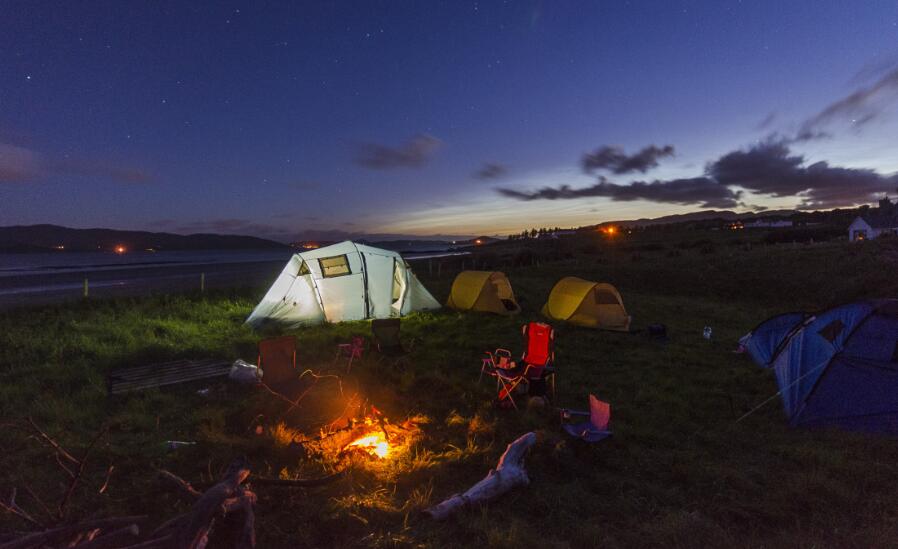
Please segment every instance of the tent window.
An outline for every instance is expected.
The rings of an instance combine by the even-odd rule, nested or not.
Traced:
[[[837,319],[828,324],[818,332],[820,335],[831,343],[836,339],[845,327],[841,320]]]
[[[324,278],[329,278],[342,276],[352,274],[348,263],[348,259],[346,255],[332,257],[319,259],[319,264]]]
[[[298,275],[299,276],[309,275],[310,273],[307,263],[303,262],[299,270]]]
[[[595,298],[595,304],[607,305],[611,304],[616,306],[618,304],[618,300],[614,294],[606,290],[597,290],[594,292]]]

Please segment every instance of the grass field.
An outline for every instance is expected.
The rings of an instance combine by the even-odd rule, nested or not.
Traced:
[[[257,526],[260,547],[596,547],[894,547],[898,538],[898,440],[840,432],[789,429],[776,399],[737,425],[734,419],[778,390],[772,375],[732,352],[738,338],[770,314],[797,309],[815,309],[862,297],[898,297],[898,245],[883,243],[758,246],[715,244],[688,248],[613,245],[581,246],[533,266],[505,268],[524,307],[522,316],[507,318],[444,311],[413,315],[403,320],[403,337],[414,343],[409,364],[397,369],[368,355],[343,382],[344,394],[357,389],[395,422],[417,415],[423,432],[413,445],[381,463],[360,461],[349,476],[332,485],[310,489],[258,488]],[[76,303],[0,313],[0,496],[19,486],[19,503],[38,518],[44,514],[37,499],[54,506],[68,483],[51,450],[20,424],[28,416],[71,451],[78,455],[101,428],[108,427],[87,467],[84,484],[70,503],[70,517],[149,512],[158,523],[185,509],[154,471],[162,467],[194,481],[215,479],[234,456],[247,454],[257,475],[314,477],[334,464],[305,456],[284,442],[278,431],[310,430],[343,405],[334,382],[322,382],[281,427],[274,428],[286,405],[263,392],[215,382],[206,396],[196,393],[205,383],[107,398],[104,377],[111,368],[184,357],[254,360],[259,335],[241,324],[266,288],[249,288],[225,292]],[[614,437],[594,446],[579,446],[560,437],[557,414],[549,410],[507,411],[492,407],[493,386],[477,382],[481,352],[502,345],[520,351],[520,324],[535,318],[553,283],[564,274],[612,282],[620,289],[636,329],[657,321],[669,326],[670,343],[657,343],[640,334],[601,332],[557,324],[558,405],[582,408],[590,391],[612,404]],[[534,428],[544,436],[526,460],[532,485],[439,524],[420,517],[420,510],[481,479],[512,439]],[[365,322],[296,329],[302,367],[331,372],[335,344],[370,330]],[[439,278],[419,273],[426,286],[444,302],[453,274],[444,270]],[[27,530],[27,525],[9,514],[0,514],[0,531]],[[197,441],[197,445],[168,452],[165,440]],[[259,414],[271,429],[258,436],[251,428]],[[98,489],[110,464],[116,466],[103,495]],[[706,324],[715,330],[710,342],[700,336]]]

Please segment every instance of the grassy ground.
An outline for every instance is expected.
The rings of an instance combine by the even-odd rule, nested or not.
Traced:
[[[323,488],[303,490],[260,487],[257,526],[261,547],[449,546],[540,547],[891,547],[898,534],[898,493],[893,488],[898,469],[898,441],[833,431],[804,431],[787,428],[777,400],[736,425],[736,417],[777,391],[773,375],[732,352],[736,339],[772,313],[825,306],[862,296],[898,296],[898,247],[889,242],[758,247],[719,244],[688,249],[586,246],[538,266],[506,268],[526,311],[519,317],[503,318],[445,311],[413,315],[403,320],[403,338],[415,342],[409,363],[401,369],[367,356],[343,382],[344,397],[326,380],[286,419],[284,429],[310,430],[342,408],[347,394],[358,390],[396,421],[415,416],[423,421],[421,438],[386,462],[360,462],[349,477]],[[235,455],[247,454],[257,474],[309,477],[327,472],[332,464],[303,455],[270,430],[258,436],[252,428],[258,416],[271,428],[287,406],[266,394],[221,383],[202,396],[203,383],[113,398],[106,397],[104,375],[114,367],[185,357],[254,358],[258,335],[241,324],[265,288],[218,293],[88,302],[0,313],[0,490],[20,487],[19,503],[39,518],[45,514],[36,498],[53,507],[69,483],[48,449],[17,421],[28,416],[77,455],[101,427],[109,427],[88,464],[85,486],[75,494],[69,515],[79,517],[127,512],[149,513],[160,522],[184,507],[158,479],[153,468],[166,468],[192,480],[213,480]],[[671,338],[665,345],[639,335],[602,332],[557,325],[558,404],[582,408],[590,391],[612,403],[614,438],[593,446],[575,445],[560,438],[556,413],[546,411],[513,412],[493,409],[490,383],[476,384],[481,351],[503,345],[520,351],[519,324],[535,318],[554,280],[569,274],[613,282],[621,291],[636,328],[655,322],[667,324]],[[526,460],[532,484],[490,505],[470,510],[442,524],[423,520],[418,511],[480,480],[512,439],[535,428],[545,436]],[[329,372],[336,343],[369,331],[366,322],[297,329],[302,367]],[[440,278],[421,275],[435,296],[446,299],[452,275],[444,270]],[[0,531],[27,529],[20,520],[0,514]],[[198,445],[168,452],[164,440],[196,440]],[[115,465],[107,491],[97,493],[110,463]],[[705,324],[715,329],[711,343],[700,336]],[[21,492],[27,484],[36,496]]]

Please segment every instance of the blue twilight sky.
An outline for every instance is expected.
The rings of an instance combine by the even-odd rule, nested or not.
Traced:
[[[449,235],[505,234],[535,225],[568,226],[702,209],[825,208],[866,202],[898,187],[898,112],[898,2],[739,1],[304,2],[53,2],[8,0],[0,5],[0,225],[44,223],[185,232],[234,232],[281,238],[364,234]]]

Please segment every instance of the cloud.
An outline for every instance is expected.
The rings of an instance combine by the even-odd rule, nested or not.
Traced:
[[[645,173],[649,170],[658,166],[660,158],[674,156],[674,147],[670,145],[659,147],[652,145],[645,147],[633,155],[627,155],[621,147],[605,145],[593,152],[585,154],[582,160],[583,170],[588,173],[598,170],[607,170],[618,175],[635,172]]]
[[[558,187],[545,187],[533,192],[523,192],[504,188],[496,189],[501,195],[526,201],[541,199],[553,200],[592,197],[608,197],[615,201],[626,201],[645,200],[655,202],[670,203],[687,205],[698,204],[705,208],[729,208],[738,206],[741,194],[706,177],[686,178],[688,179],[656,180],[651,182],[637,181],[627,185],[614,184],[602,178],[594,185],[582,188],[572,188],[566,185]]]
[[[506,166],[496,163],[485,163],[479,170],[474,173],[475,178],[483,180],[491,180],[498,179],[507,174],[508,170]]]
[[[850,94],[832,103],[822,110],[802,123],[799,134],[814,133],[835,122],[842,122],[849,121],[853,127],[859,128],[880,116],[887,103],[898,97],[898,63],[893,61],[890,66],[878,66],[875,72],[882,74],[877,80],[870,85],[859,88]]]
[[[145,171],[135,168],[92,159],[76,158],[54,158],[23,147],[0,143],[0,183],[23,183],[39,181],[49,176],[67,176],[100,178],[122,183],[145,183],[151,181],[151,176]]]
[[[602,176],[595,185],[579,188],[567,186],[544,187],[535,191],[522,191],[505,188],[495,189],[503,196],[526,201],[572,199],[591,197],[606,197],[616,201],[644,200],[653,202],[701,206],[707,208],[753,207],[742,202],[743,191],[750,191],[754,194],[776,197],[797,197],[801,208],[828,208],[868,203],[875,200],[882,193],[894,190],[898,183],[898,174],[884,175],[874,170],[833,166],[824,161],[808,164],[803,155],[791,153],[787,139],[768,139],[749,148],[730,152],[707,164],[704,174],[698,177],[667,180],[636,181],[626,185],[614,184]]]
[[[373,169],[417,168],[425,165],[442,146],[442,141],[435,137],[427,134],[418,134],[406,143],[400,146],[396,147],[372,143],[365,143],[360,146],[356,160],[357,164]]]
[[[766,141],[745,150],[734,151],[724,155],[707,166],[706,174],[723,186],[737,186],[755,193],[777,197],[797,196],[802,200],[800,208],[824,208],[865,203],[875,200],[878,194],[893,190],[898,182],[898,175],[885,176],[873,170],[832,166],[824,160],[808,165],[802,155],[792,153],[784,141]]]

